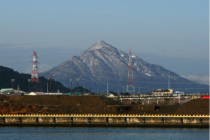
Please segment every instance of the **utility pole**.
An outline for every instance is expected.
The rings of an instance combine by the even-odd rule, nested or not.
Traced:
[[[108,80],[107,82],[107,96],[108,94]]]
[[[30,85],[31,79],[28,79],[29,87],[29,94],[30,92]]]
[[[140,90],[140,86],[139,89],[139,98],[141,95]]]
[[[57,92],[60,93],[59,86]]]
[[[15,81],[15,79],[11,79],[12,85],[12,90],[13,88],[14,85],[13,85]]]
[[[52,93],[51,90],[51,84],[52,78],[51,77],[49,78],[50,84],[50,93]]]
[[[19,93],[19,83],[18,85],[18,95]]]
[[[170,88],[170,76],[169,74],[168,81],[168,91]]]
[[[139,104],[141,104],[141,98],[140,87],[139,88],[139,95],[138,93],[139,99]]]
[[[124,87],[122,87],[123,89],[123,98],[124,96]]]
[[[76,78],[77,84],[77,92],[78,92],[79,80],[79,78]]]
[[[72,79],[70,79],[71,85],[71,94],[72,92]]]
[[[47,83],[47,94],[48,92],[48,81]]]

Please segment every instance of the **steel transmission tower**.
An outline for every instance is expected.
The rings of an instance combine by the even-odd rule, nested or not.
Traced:
[[[134,84],[133,71],[132,60],[131,47],[130,50],[129,57],[128,70],[128,74],[127,85],[126,92],[133,94],[135,94],[135,88]]]
[[[34,82],[38,83],[39,79],[38,81],[38,74],[37,61],[37,55],[35,51],[33,51],[33,67],[32,71],[31,82]]]

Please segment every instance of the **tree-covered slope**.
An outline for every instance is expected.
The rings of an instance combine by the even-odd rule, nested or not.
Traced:
[[[0,67],[0,89],[5,88],[12,88],[12,84],[11,79],[15,79],[15,81],[13,84],[14,89],[17,89],[18,85],[19,85],[20,90],[27,92],[29,91],[29,86],[28,79],[32,78],[31,77],[31,75],[27,74],[20,73],[13,70],[13,69],[1,66]],[[39,77],[39,82],[37,83],[31,82],[30,85],[30,91],[39,92],[47,92],[47,82],[48,84],[48,89],[50,93],[50,81],[47,79],[43,77]],[[69,92],[70,90],[62,85],[61,83],[54,80],[51,80],[51,91],[53,92],[57,92],[59,88],[60,93],[61,92]]]

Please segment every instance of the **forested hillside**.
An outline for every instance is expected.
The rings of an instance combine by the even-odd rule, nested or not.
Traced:
[[[5,68],[7,67],[0,66],[0,89],[5,88],[12,88],[12,84],[11,79],[15,79],[15,81],[13,84],[14,89],[17,89],[18,85],[19,85],[20,90],[27,92],[29,91],[29,84],[28,79],[32,78],[31,77],[31,75],[27,74],[25,74],[17,72],[10,68]],[[39,92],[47,92],[47,82],[48,84],[48,88],[50,93],[50,81],[47,79],[43,77],[39,77],[39,82],[37,83],[30,83],[30,91]],[[53,92],[57,92],[59,88],[60,93],[61,92],[68,92],[71,90],[68,88],[64,87],[61,83],[56,81],[52,79],[51,82],[51,91]]]

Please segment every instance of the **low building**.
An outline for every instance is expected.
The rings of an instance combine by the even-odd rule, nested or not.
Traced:
[[[13,89],[11,88],[5,88],[1,89],[0,93],[1,91],[4,95],[8,95],[13,93]]]
[[[110,93],[109,92],[106,96],[110,98],[115,98],[115,95]]]
[[[39,95],[47,95],[43,92],[31,92],[28,94],[26,94],[30,96]]]
[[[170,96],[173,95],[173,89],[164,90],[162,89],[156,89],[158,90],[150,91],[150,94],[155,95],[163,96],[166,95]]]
[[[21,90],[13,90],[12,96],[13,95],[25,95],[27,93]]]
[[[61,93],[45,93],[45,95],[64,95]]]
[[[73,94],[69,93],[63,93],[63,95],[67,95],[71,96]]]
[[[83,94],[80,92],[75,92],[74,94],[75,96],[79,96]]]
[[[86,96],[91,95],[91,93],[84,93],[82,94]]]
[[[5,89],[1,89],[0,92],[4,95],[23,95],[27,93],[21,90],[17,90],[10,88],[3,88]]]

